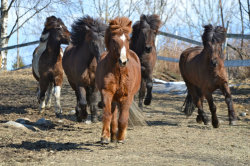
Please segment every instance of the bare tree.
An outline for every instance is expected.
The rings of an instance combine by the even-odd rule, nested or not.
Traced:
[[[22,13],[16,12],[16,18],[13,24],[10,28],[10,32],[8,33],[7,34],[8,24],[8,18],[11,7],[12,9],[18,0],[11,0],[9,4],[8,5],[8,0],[1,0],[1,18],[0,22],[1,26],[0,45],[0,47],[4,47],[8,46],[8,42],[11,36],[16,32],[22,27],[36,15],[46,8],[51,4],[51,0],[43,0],[45,1],[39,0],[35,0],[31,2],[26,0],[20,1],[21,2],[17,8],[15,9],[17,10],[22,9]],[[7,50],[0,52],[0,63],[1,69],[6,70],[7,64],[7,55],[8,51]]]

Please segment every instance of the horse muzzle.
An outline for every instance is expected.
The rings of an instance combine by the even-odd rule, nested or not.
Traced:
[[[126,66],[126,65],[128,61],[129,60],[122,61],[120,58],[119,61],[119,65],[122,67]]]
[[[150,53],[152,51],[152,47],[150,46],[146,46],[145,48],[145,52],[148,53]]]

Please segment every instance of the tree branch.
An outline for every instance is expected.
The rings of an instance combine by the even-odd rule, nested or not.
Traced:
[[[12,6],[12,4],[17,0],[11,0],[10,4],[7,9],[6,12],[10,12],[9,11]]]

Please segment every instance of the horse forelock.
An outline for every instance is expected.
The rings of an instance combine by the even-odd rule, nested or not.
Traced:
[[[226,32],[225,28],[224,28],[220,26],[213,27],[210,23],[209,25],[205,25],[204,28],[205,29],[203,34],[202,37],[203,45],[206,46],[210,41],[213,44],[221,44],[225,41],[226,37]]]
[[[74,22],[72,26],[72,31],[71,36],[72,44],[76,46],[82,44],[83,40],[84,41],[87,34],[87,33],[91,33],[94,32],[99,34],[103,36],[104,36],[107,25],[103,23],[103,21],[99,19],[95,19],[87,15],[87,16],[82,17],[78,19],[75,21]]]
[[[118,17],[113,20],[110,21],[108,29],[106,30],[105,37],[105,44],[107,49],[109,50],[109,44],[112,37],[116,36],[120,36],[125,35],[126,38],[129,39],[129,34],[130,34],[132,30],[131,26],[132,22],[126,17]]]
[[[109,28],[112,35],[120,35],[124,34],[129,36],[129,35],[132,31],[131,24],[132,22],[126,17],[119,17],[115,18],[116,19],[110,21]]]

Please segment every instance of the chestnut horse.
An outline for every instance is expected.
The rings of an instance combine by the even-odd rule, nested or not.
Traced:
[[[105,43],[107,50],[101,57],[100,61],[98,64],[96,72],[96,83],[101,95],[103,106],[103,126],[101,139],[101,143],[105,144],[109,143],[110,134],[111,132],[111,142],[116,140],[121,144],[124,140],[127,127],[128,123],[130,105],[133,103],[134,96],[140,88],[141,74],[140,65],[140,61],[136,54],[131,50],[129,48],[129,35],[132,30],[131,26],[132,22],[128,18],[124,17],[118,17],[110,21],[109,26],[105,34]],[[117,119],[117,114],[119,108],[119,119]]]
[[[55,112],[57,116],[61,114],[62,110],[60,104],[60,96],[61,88],[63,80],[62,55],[63,55],[62,50],[60,46],[62,44],[68,44],[70,40],[70,33],[60,18],[56,18],[55,16],[51,16],[46,19],[45,26],[42,33],[40,40],[39,46],[35,49],[33,53],[32,66],[32,70],[34,78],[39,82],[38,95],[38,100],[40,104],[39,109],[40,113],[45,107],[50,108],[51,100],[51,96],[53,87],[54,87],[55,105]],[[47,97],[45,103],[45,94],[47,90]]]
[[[140,60],[141,64],[141,86],[139,92],[139,107],[142,108],[142,103],[145,96],[144,104],[146,105],[150,105],[152,98],[152,89],[153,85],[152,78],[153,70],[156,63],[157,56],[156,52],[155,41],[156,36],[161,23],[160,19],[158,15],[141,15],[140,19],[141,20],[136,22],[133,26],[133,30],[130,45],[131,50],[133,50],[138,56]],[[147,93],[145,98],[146,89],[147,87]]]
[[[215,27],[211,25],[206,25],[204,32],[202,36],[203,46],[205,47],[195,47],[189,48],[182,52],[180,59],[179,66],[181,74],[187,86],[188,92],[185,103],[185,107],[184,111],[187,116],[190,116],[194,110],[196,105],[198,109],[198,114],[196,119],[199,124],[203,121],[204,125],[208,123],[208,118],[203,110],[203,103],[204,97],[207,99],[212,116],[212,124],[214,128],[219,128],[219,122],[216,113],[216,107],[213,101],[212,93],[217,89],[220,89],[225,97],[225,101],[228,107],[228,112],[230,124],[234,125],[236,121],[236,117],[234,109],[230,90],[228,86],[228,80],[226,70],[224,66],[224,59],[222,49],[222,45],[225,40],[226,36],[226,32],[224,28],[219,26]]]
[[[105,51],[104,38],[105,31],[107,27],[101,20],[96,19],[86,16],[77,20],[76,20],[72,26],[72,37],[71,35],[72,43],[65,50],[62,62],[65,73],[72,88],[75,92],[77,98],[76,113],[77,121],[81,122],[81,121],[86,119],[88,115],[87,110],[87,105],[90,105],[91,119],[92,123],[97,121],[97,96],[98,90],[95,83],[95,74],[96,70],[97,62],[100,58],[101,54]]]

